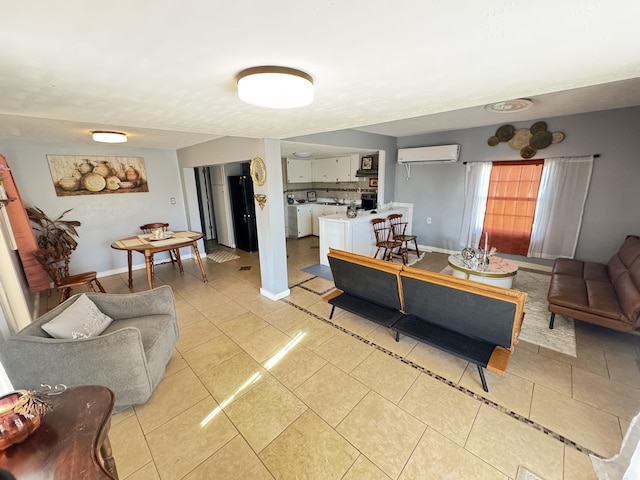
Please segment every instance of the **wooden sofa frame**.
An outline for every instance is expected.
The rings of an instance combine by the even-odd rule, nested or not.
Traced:
[[[476,364],[484,391],[488,390],[483,368],[504,376],[519,334],[524,315],[524,304],[528,294],[516,290],[493,286],[455,277],[413,268],[334,249],[330,249],[328,257],[337,289],[323,298],[332,306],[330,319],[337,307],[395,330],[396,342],[404,334]]]

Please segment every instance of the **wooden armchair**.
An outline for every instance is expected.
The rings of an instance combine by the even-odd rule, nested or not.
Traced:
[[[140,229],[145,233],[153,233],[155,230],[160,229],[165,232],[166,232],[169,226],[169,223],[159,222],[145,224],[140,226]],[[177,263],[182,273],[183,269],[180,256],[179,249],[173,249],[169,251],[170,260],[172,264]],[[150,260],[151,264],[152,274],[153,274],[154,261],[153,260],[153,254]]]
[[[39,249],[34,252],[34,256],[42,266],[56,287],[60,292],[60,304],[69,298],[72,288],[81,286],[85,286],[89,291],[94,292],[98,291],[106,293],[103,287],[97,279],[96,271],[70,275],[69,271],[70,255],[60,258],[55,258],[55,251],[52,247],[45,249]]]

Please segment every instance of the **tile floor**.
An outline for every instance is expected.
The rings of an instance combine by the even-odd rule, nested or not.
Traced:
[[[317,237],[287,241],[290,297],[276,302],[260,296],[259,254],[235,251],[242,258],[221,264],[205,261],[209,283],[203,283],[194,260],[186,260],[184,276],[170,263],[155,267],[155,284],[169,284],[174,288],[181,336],[164,378],[148,403],[114,414],[110,436],[121,479],[344,479],[515,479],[520,464],[547,480],[595,480],[587,453],[608,457],[616,454],[629,421],[640,408],[640,338],[577,322],[576,331],[578,355],[576,359],[520,341],[504,378],[487,372],[490,393],[483,392],[475,366],[405,337],[397,344],[389,330],[340,310],[329,323],[329,306],[320,300],[333,283],[300,270],[319,261]],[[108,292],[127,292],[126,274],[100,278]],[[446,264],[446,255],[430,253],[419,266],[439,272]],[[144,270],[134,272],[135,290],[146,289]],[[56,302],[57,295],[42,298],[44,310]]]

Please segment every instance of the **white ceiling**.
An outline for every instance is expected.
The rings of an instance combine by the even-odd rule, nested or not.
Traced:
[[[407,0],[392,3],[380,0],[243,0],[235,2],[186,0],[113,0],[106,2],[32,0],[4,6],[0,19],[0,137],[90,143],[88,131],[103,129],[127,132],[130,146],[180,148],[223,136],[283,138],[350,128],[396,137],[509,122],[640,105],[640,44],[636,35],[640,4],[637,0],[540,0],[534,3],[505,0],[444,2],[433,0]],[[315,79],[315,100],[309,107],[277,111],[243,104],[236,96],[235,75],[246,67],[277,64],[304,70]],[[507,116],[486,113],[483,104],[514,98],[532,98],[535,107],[522,113]],[[283,145],[283,155],[300,149],[300,145]]]

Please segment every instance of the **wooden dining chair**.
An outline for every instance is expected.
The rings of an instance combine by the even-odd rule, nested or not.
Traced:
[[[401,214],[392,214],[387,217],[390,227],[392,230],[392,238],[402,243],[401,249],[403,252],[403,263],[407,263],[408,259],[409,243],[413,241],[415,248],[415,253],[419,259],[420,255],[417,243],[417,236],[406,234],[406,229],[409,223],[402,221],[403,215]]]
[[[387,224],[386,218],[375,218],[370,221],[373,227],[376,243],[376,251],[373,257],[377,258],[381,249],[383,252],[382,260],[392,260],[394,254],[394,249],[398,250],[395,254],[400,254],[399,251],[402,246],[402,242],[392,239],[392,229]]]
[[[72,288],[81,286],[85,286],[89,291],[107,293],[97,278],[97,273],[94,271],[71,275],[69,273],[70,255],[59,258],[55,258],[56,253],[54,248],[51,247],[46,249],[39,249],[34,252],[34,255],[56,287],[60,292],[60,303],[69,298]]]
[[[159,222],[145,224],[140,226],[140,228],[145,234],[154,233],[155,230],[160,229],[165,232],[166,232],[169,226],[169,223]],[[170,249],[169,252],[170,259],[172,264],[177,263],[182,272],[182,265],[180,256],[179,249]],[[153,255],[151,255],[150,262],[151,262],[152,276],[154,266]]]

